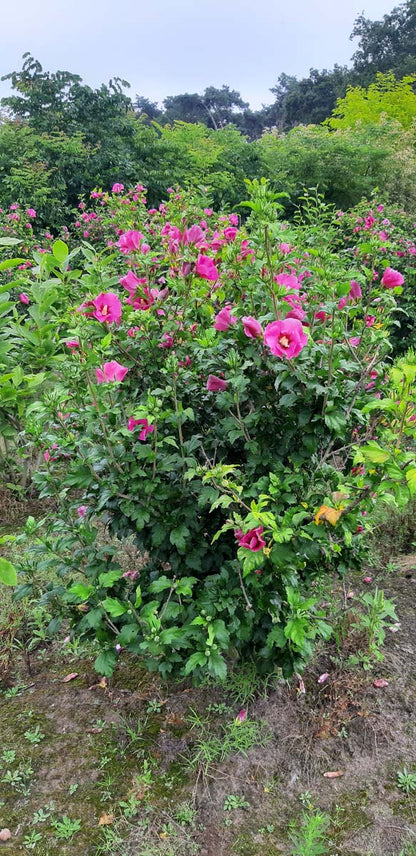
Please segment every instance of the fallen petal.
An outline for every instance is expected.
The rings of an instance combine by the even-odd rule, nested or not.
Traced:
[[[377,679],[373,681],[373,686],[376,688],[383,688],[387,686],[388,686],[388,681],[384,679]]]
[[[329,675],[329,673],[324,673],[322,674],[321,674],[317,681],[319,683],[317,684],[322,684],[328,679]]]
[[[324,777],[331,779],[336,778],[343,776],[343,772],[341,771],[330,771],[323,773]]]
[[[9,829],[8,828],[4,828],[0,830],[0,842],[4,842],[10,839],[11,837],[11,833]]]
[[[78,673],[71,673],[69,674],[63,678],[62,682],[69,682],[73,680],[78,677]]]

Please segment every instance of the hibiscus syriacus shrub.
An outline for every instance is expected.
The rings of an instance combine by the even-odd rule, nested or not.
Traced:
[[[65,312],[55,319],[54,334],[66,355],[46,393],[27,411],[26,432],[41,451],[45,462],[35,478],[42,496],[55,496],[59,516],[36,545],[42,569],[50,562],[63,581],[44,595],[50,599],[59,598],[72,619],[73,633],[96,636],[103,647],[95,668],[110,675],[120,650],[134,652],[163,674],[226,676],[227,663],[249,654],[263,671],[280,665],[286,674],[302,668],[317,638],[327,638],[332,632],[311,584],[323,576],[357,566],[363,560],[363,533],[377,497],[404,503],[414,488],[415,463],[408,443],[413,431],[414,361],[405,362],[396,377],[388,381],[389,330],[395,313],[395,291],[403,286],[403,278],[387,257],[377,269],[364,264],[362,256],[333,253],[336,222],[326,211],[323,222],[300,221],[296,228],[280,222],[278,203],[263,181],[251,184],[250,218],[243,229],[236,214],[216,216],[176,191],[158,211],[146,209],[143,189],[124,197],[119,187],[106,199],[107,237],[76,252],[77,276]],[[142,557],[127,568],[119,560],[120,541],[133,537]],[[30,580],[17,595],[31,592]],[[26,567],[35,574],[33,556]]]

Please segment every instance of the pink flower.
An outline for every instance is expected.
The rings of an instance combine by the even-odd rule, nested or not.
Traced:
[[[227,306],[218,312],[218,313],[215,317],[214,328],[219,331],[225,331],[231,326],[237,322],[237,317],[231,315],[231,309]]]
[[[401,286],[404,282],[404,278],[401,273],[391,268],[387,267],[384,272],[381,280],[381,284],[388,289],[392,289],[398,286]]]
[[[318,311],[314,313],[314,318],[315,320],[325,322],[328,316],[329,317],[325,311],[321,310]]]
[[[22,293],[19,295],[19,299],[22,304],[27,305],[31,302],[30,301],[29,297],[26,293]]]
[[[350,285],[350,290],[348,296],[349,300],[357,299],[361,299],[362,297],[362,291],[360,285],[357,281],[353,280],[351,280]]]
[[[192,243],[196,245],[200,244],[204,242],[205,236],[200,226],[194,224],[189,229],[185,229],[183,237],[184,243],[188,244]]]
[[[296,307],[292,309],[286,314],[285,318],[293,318],[298,320],[302,322],[306,316],[306,312],[301,308],[300,307]]]
[[[232,242],[235,240],[238,233],[238,229],[235,227],[229,226],[224,229],[224,237],[226,238],[227,242]]]
[[[289,274],[282,273],[273,277],[276,282],[278,284],[285,287],[287,290],[294,291],[299,291],[299,282],[297,277]]]
[[[247,337],[252,338],[259,338],[263,336],[263,331],[261,325],[254,317],[250,316],[245,316],[241,319],[244,326],[244,332]]]
[[[244,535],[241,536],[238,540],[238,545],[254,552],[258,551],[265,547],[266,543],[262,537],[263,529],[262,525],[261,527],[254,528],[250,530]]]
[[[50,457],[50,452],[47,450],[46,450],[43,455],[44,459],[46,462],[47,463],[49,462],[51,455]]]
[[[237,214],[230,214],[229,219],[230,224],[233,226],[238,226],[239,219]]]
[[[87,510],[87,506],[86,505],[82,505],[77,508],[77,513],[80,518],[84,518],[86,514]]]
[[[210,374],[207,381],[206,387],[208,391],[214,391],[212,392],[222,391],[226,390],[227,386],[227,381],[224,380],[214,375]]]
[[[365,323],[366,327],[372,327],[375,321],[375,316],[366,315],[365,318]]]
[[[112,188],[112,192],[116,194],[119,193],[121,193],[124,189],[124,185],[120,183],[115,183]]]
[[[36,218],[36,211],[32,208],[30,208],[26,210],[26,212],[27,216],[31,218]]]
[[[236,724],[238,724],[242,723],[246,720],[247,716],[247,711],[246,709],[242,709],[237,715],[235,720]]]
[[[68,349],[73,350],[77,349],[79,346],[79,341],[76,339],[69,339],[71,340],[67,340],[66,343],[65,343]]]
[[[130,298],[134,295],[138,287],[146,284],[146,278],[139,278],[130,270],[125,276],[119,279],[120,284],[129,292]]]
[[[329,677],[329,673],[322,673],[317,680],[318,684],[321,684],[325,682]]]
[[[290,245],[284,242],[282,242],[278,247],[281,253],[286,254],[290,253],[291,250]]]
[[[105,322],[110,323],[114,322],[118,325],[121,322],[122,306],[121,302],[116,294],[110,292],[108,293],[100,293],[93,301],[96,310],[93,314],[95,318],[101,322]]]
[[[199,254],[196,264],[196,273],[201,277],[210,281],[216,281],[218,278],[218,271],[216,267],[212,258]]]
[[[96,373],[97,383],[104,383],[109,382],[122,381],[128,372],[128,368],[122,365],[115,360],[103,364],[102,368],[97,368]]]
[[[159,343],[159,347],[162,348],[166,349],[171,348],[174,346],[174,341],[173,337],[171,333],[165,333],[162,337],[162,341],[163,342]]]
[[[368,576],[363,578],[363,582],[369,584],[372,582],[372,577]]]
[[[117,245],[120,249],[123,254],[127,254],[139,249],[141,240],[145,237],[139,231],[135,230],[131,230],[127,232],[122,234],[118,240]]]
[[[210,217],[213,215],[213,210],[210,208],[205,208],[203,209],[205,216]]]
[[[290,359],[298,355],[307,343],[308,339],[299,320],[291,318],[288,318],[283,320],[270,323],[266,326],[264,334],[264,342],[270,348],[271,353],[281,358],[285,357]]]
[[[129,431],[133,431],[137,425],[142,425],[143,427],[139,435],[139,440],[146,440],[148,434],[152,434],[155,429],[155,425],[149,424],[147,419],[135,419],[133,416],[128,419],[127,427]]]
[[[360,345],[361,339],[360,337],[351,337],[349,340],[351,347],[357,347]]]

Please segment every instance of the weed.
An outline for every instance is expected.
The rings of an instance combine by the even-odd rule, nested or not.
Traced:
[[[232,708],[228,705],[224,703],[216,703],[214,704],[209,704],[206,708],[207,712],[210,713],[221,716],[227,714],[231,714]]]
[[[258,833],[263,835],[266,834],[271,834],[273,833],[275,829],[275,825],[273,824],[267,824],[267,825],[258,829]]]
[[[55,837],[61,840],[70,840],[73,836],[75,834],[80,831],[81,825],[81,819],[71,820],[68,816],[64,815],[61,820],[55,820],[51,822],[55,830]]]
[[[14,750],[3,750],[3,751],[0,757],[2,762],[3,762],[8,765],[13,764],[16,758],[16,751]],[[1,766],[0,764],[0,768],[1,770]]]
[[[328,842],[325,836],[330,823],[330,819],[328,815],[318,812],[310,814],[304,812],[302,815],[302,822],[300,826],[298,822],[292,822],[289,829],[289,836],[293,845],[290,856],[327,856],[328,852]]]
[[[26,731],[24,734],[25,739],[33,745],[40,743],[46,736],[42,733],[41,733],[39,724],[33,731]]]
[[[190,826],[193,828],[195,827],[195,823],[197,812],[190,803],[185,801],[176,806],[174,813],[174,818],[177,823],[181,826]]]
[[[234,752],[239,752],[245,755],[253,746],[263,746],[271,739],[271,735],[265,732],[264,727],[259,723],[248,718],[241,722],[234,720],[222,726],[217,734],[212,732],[209,720],[204,719],[192,710],[188,719],[192,728],[197,729],[198,735],[194,744],[189,762],[191,767],[207,775],[214,763],[218,763],[222,761]]]
[[[77,783],[74,783],[70,785],[68,790],[70,795],[72,796],[75,793],[79,786]]]
[[[250,808],[250,804],[242,797],[231,794],[226,796],[223,806],[223,811],[230,811],[240,809],[246,809]]]
[[[38,844],[42,839],[42,834],[35,831],[32,832],[24,836],[23,842],[26,849],[31,850],[35,849]]]
[[[16,770],[12,771],[8,768],[1,780],[3,783],[8,784],[15,790],[25,796],[27,796],[30,792],[30,780],[33,774],[33,770],[30,765],[30,762],[24,763],[22,762]]]
[[[416,773],[407,771],[405,766],[402,771],[397,771],[397,787],[404,792],[408,796],[416,791]]]
[[[161,713],[163,707],[163,703],[156,699],[151,699],[148,703],[146,710],[148,714],[156,713],[157,714]]]
[[[54,810],[54,805],[53,801],[52,801],[43,808],[41,808],[34,812],[33,819],[33,824],[43,823],[47,821],[51,816],[51,815]]]
[[[276,675],[260,676],[257,671],[254,663],[246,662],[239,668],[228,675],[225,688],[237,705],[245,706],[254,701],[256,697],[260,695],[267,696],[268,689]]]

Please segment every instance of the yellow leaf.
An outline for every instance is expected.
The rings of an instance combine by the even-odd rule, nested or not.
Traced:
[[[160,839],[166,839],[168,837],[168,833],[165,831],[159,834]]]
[[[308,508],[308,504],[304,502],[302,502],[300,503],[303,508],[306,509]]]
[[[343,508],[337,509],[333,508],[326,505],[322,505],[319,509],[315,517],[315,524],[318,525],[324,521],[328,521],[331,525],[335,526],[339,519],[342,513]]]

